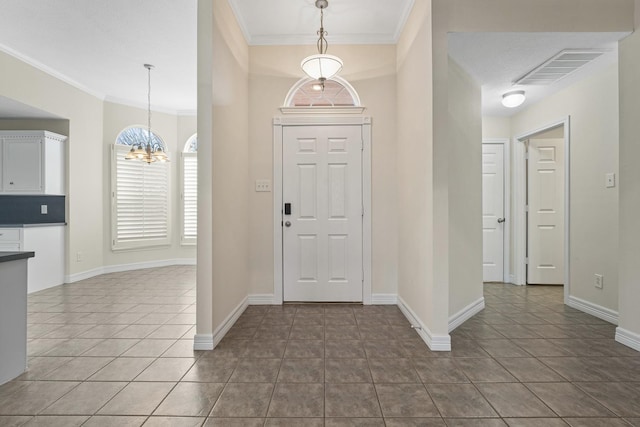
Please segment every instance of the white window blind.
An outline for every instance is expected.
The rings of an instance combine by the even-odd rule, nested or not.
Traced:
[[[122,145],[114,145],[112,190],[113,208],[113,228],[112,249],[123,249],[166,245],[170,243],[169,214],[169,163],[153,163],[149,164],[136,160],[125,160],[125,156],[130,147]]]
[[[182,233],[182,244],[196,243],[197,234],[197,153],[189,152],[182,153],[182,175],[183,179],[182,188],[182,215],[183,219],[182,224],[183,228]]]

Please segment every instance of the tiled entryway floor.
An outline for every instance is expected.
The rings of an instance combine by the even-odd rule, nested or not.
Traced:
[[[640,354],[613,341],[614,326],[562,305],[562,287],[518,287],[500,284],[485,284],[486,309],[453,332],[453,352],[431,353],[395,306],[317,305],[250,306],[214,352],[192,351],[195,316],[195,268],[180,266],[105,275],[29,295],[29,372],[0,388],[0,426],[29,425],[72,426],[378,426],[640,426]]]

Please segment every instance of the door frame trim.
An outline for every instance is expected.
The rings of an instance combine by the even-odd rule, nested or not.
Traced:
[[[564,147],[565,153],[564,170],[564,228],[563,250],[564,258],[564,303],[568,304],[570,292],[570,134],[570,115],[550,123],[528,132],[516,136],[513,141],[514,149],[514,196],[515,200],[514,207],[514,249],[516,284],[521,285],[527,285],[525,257],[527,240],[526,201],[525,195],[527,191],[525,147],[524,142],[537,134],[559,127],[564,125]]]
[[[483,138],[482,144],[498,144],[503,145],[503,173],[504,177],[503,188],[504,217],[506,221],[503,234],[503,282],[507,283],[511,282],[510,272],[511,238],[511,166],[510,142],[509,138]]]
[[[350,117],[338,116],[292,116],[290,117],[274,117],[273,122],[273,222],[274,281],[273,304],[283,304],[283,256],[282,217],[283,196],[282,192],[283,154],[282,140],[284,126],[322,126],[355,125],[362,126],[363,149],[362,154],[362,202],[364,209],[363,215],[362,246],[363,253],[362,260],[363,264],[362,303],[370,306],[372,297],[372,283],[371,272],[372,268],[371,197],[371,117],[367,116]]]

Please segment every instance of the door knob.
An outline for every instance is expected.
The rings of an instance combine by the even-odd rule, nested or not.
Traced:
[[[291,222],[290,221],[286,221],[284,225],[287,227],[290,227],[291,226]]]
[[[499,223],[503,223],[507,220],[504,218],[498,218],[497,222]]]

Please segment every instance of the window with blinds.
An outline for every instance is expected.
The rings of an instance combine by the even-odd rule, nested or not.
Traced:
[[[193,152],[183,152],[182,156],[182,228],[183,226],[181,241],[182,244],[195,244],[197,236],[197,153]]]
[[[169,177],[169,163],[155,163],[149,164],[140,161],[124,159],[130,146],[117,144],[113,146],[112,175],[112,246],[114,250],[157,246],[170,244]]]

